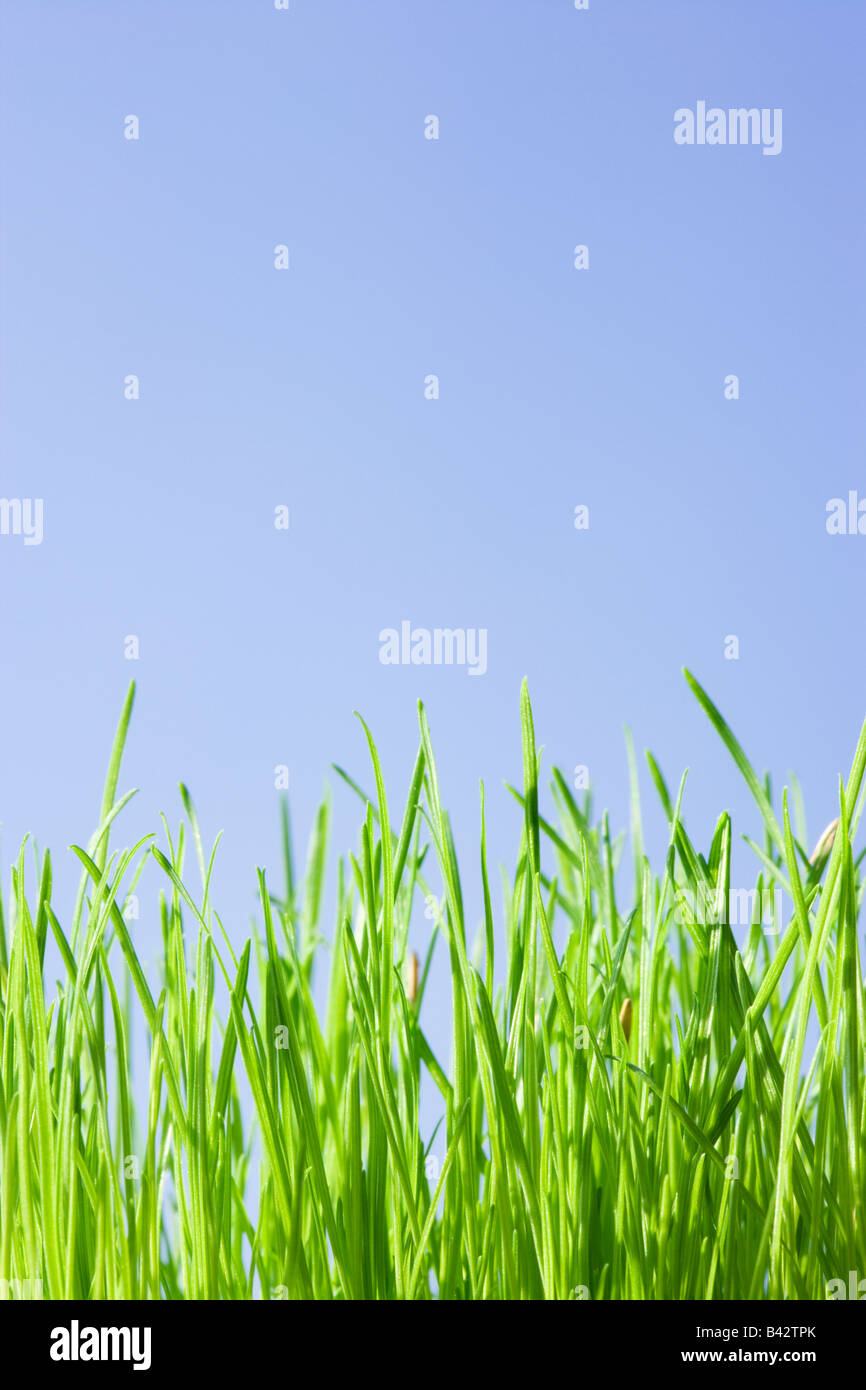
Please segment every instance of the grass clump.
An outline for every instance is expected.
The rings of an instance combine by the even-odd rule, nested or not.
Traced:
[[[520,849],[498,912],[491,893],[481,791],[480,909],[468,912],[424,710],[419,705],[420,743],[402,816],[393,820],[374,741],[365,725],[375,791],[364,803],[358,847],[338,864],[326,1007],[314,1006],[314,968],[321,955],[328,813],[317,816],[303,882],[295,882],[286,812],[283,892],[258,873],[260,920],[254,935],[237,949],[210,899],[214,856],[206,853],[189,793],[180,835],[109,853],[109,833],[129,796],[116,796],[132,690],[114,743],[99,825],[87,847],[74,847],[83,877],[67,929],[54,911],[51,858],[20,853],[0,920],[0,1289],[6,1296],[39,1279],[43,1298],[600,1299],[824,1298],[828,1280],[866,1269],[864,995],[857,926],[864,884],[853,844],[863,802],[866,725],[839,797],[838,820],[809,855],[798,797],[775,812],[769,790],[700,686],[687,678],[748,783],[763,823],[752,917],[736,940],[731,919],[732,825],[722,813],[705,855],[691,843],[682,816],[683,783],[674,799],[652,757],[648,766],[670,830],[666,858],[655,873],[644,854],[636,778],[632,776],[630,907],[622,906],[625,846],[554,771],[551,819],[539,809],[539,764],[528,692],[522,691],[523,788],[514,791],[522,819]],[[152,988],[122,910],[144,871],[162,874],[160,982]],[[425,998],[432,955],[440,938],[451,970],[451,1059],[437,1058],[425,1030]],[[423,961],[410,949],[410,923],[425,903],[439,905]],[[424,1079],[438,1100],[437,1161],[418,1121]],[[132,1081],[128,1056],[135,1030],[147,1038],[148,1074]],[[781,930],[768,932],[760,905],[783,895]],[[53,993],[46,984],[49,951],[60,971]],[[199,873],[184,868],[190,841]]]

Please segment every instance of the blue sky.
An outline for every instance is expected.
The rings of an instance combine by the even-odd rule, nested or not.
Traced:
[[[255,864],[278,865],[276,764],[289,765],[295,825],[305,833],[333,760],[370,783],[357,708],[377,735],[394,805],[405,794],[416,744],[416,699],[425,699],[476,919],[478,778],[488,786],[492,860],[510,859],[520,827],[502,782],[520,777],[519,682],[528,675],[548,764],[588,764],[596,798],[619,827],[628,816],[624,724],[675,781],[688,764],[687,823],[702,843],[725,808],[738,832],[757,833],[757,814],[679,672],[687,664],[711,693],[759,766],[802,776],[813,840],[833,814],[836,775],[847,770],[865,708],[862,605],[866,536],[828,536],[826,502],[866,486],[863,458],[863,10],[850,3],[603,3],[577,13],[570,0],[442,0],[429,4],[295,0],[284,14],[268,0],[6,2],[3,9],[2,497],[44,499],[43,544],[0,535],[0,816],[6,865],[25,830],[56,851],[60,884],[75,879],[65,847],[94,828],[112,730],[130,677],[140,687],[122,784],[142,789],[120,824],[122,844],[179,812],[177,780],[190,785],[209,838],[224,829],[216,897],[238,939],[254,906]],[[378,633],[406,619],[419,626],[487,629],[489,670],[381,665]],[[697,104],[783,110],[783,148],[677,146],[673,112]],[[335,844],[350,848],[359,815],[347,792],[335,788]],[[575,505],[590,506],[590,530],[573,529]],[[289,532],[273,529],[276,505],[290,506]],[[589,246],[589,269],[573,269],[575,245]],[[140,400],[123,398],[127,375],[140,377]],[[290,270],[273,268],[278,244],[289,246]],[[140,139],[123,138],[127,115],[139,116]],[[140,638],[140,660],[123,658],[129,634]],[[739,400],[724,399],[729,373],[740,377]],[[424,399],[427,375],[439,376],[439,400]],[[439,117],[439,140],[424,139],[427,115]],[[137,930],[158,932],[152,903]],[[741,656],[725,660],[725,637],[734,634]]]

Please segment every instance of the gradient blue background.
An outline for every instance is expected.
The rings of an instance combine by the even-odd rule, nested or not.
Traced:
[[[740,833],[759,829],[745,789],[679,673],[686,663],[707,687],[760,767],[802,775],[813,840],[828,820],[864,714],[863,589],[866,537],[829,537],[825,502],[866,486],[864,457],[864,8],[852,3],[595,0],[586,14],[566,0],[295,0],[286,14],[266,0],[3,1],[2,497],[44,497],[45,541],[38,548],[0,537],[0,816],[6,867],[25,830],[53,849],[71,901],[71,840],[85,842],[96,821],[111,733],[130,677],[140,687],[121,786],[142,788],[118,827],[121,844],[179,814],[176,781],[189,783],[208,838],[224,828],[215,898],[236,940],[247,934],[258,862],[278,869],[277,763],[290,766],[294,822],[305,834],[333,759],[371,784],[356,707],[379,739],[395,817],[401,810],[416,745],[415,699],[425,699],[467,879],[469,919],[477,923],[478,777],[488,784],[492,864],[513,858],[520,816],[501,784],[520,777],[519,680],[528,674],[547,763],[589,764],[596,799],[619,828],[628,816],[623,724],[655,752],[673,785],[688,763],[687,824],[702,845],[724,807]],[[783,108],[783,153],[767,158],[756,148],[678,148],[672,137],[675,108],[708,104]],[[417,625],[488,628],[489,672],[380,665],[378,632],[407,618]],[[336,786],[335,845],[351,848],[361,808]],[[141,949],[157,934],[155,865],[142,883]],[[446,994],[429,1000],[433,1036],[445,1029]],[[573,530],[575,504],[591,506],[591,531]],[[590,246],[589,272],[572,268],[574,244]],[[275,244],[290,246],[291,270],[273,270]],[[276,504],[291,507],[290,532],[273,530]],[[140,636],[141,660],[124,661],[124,636]],[[426,374],[439,374],[441,399],[424,400]],[[740,400],[723,399],[726,374],[740,376]],[[724,660],[725,635],[740,637],[740,661]],[[142,399],[125,401],[123,380],[138,374]],[[424,140],[424,116],[441,119],[439,142]],[[139,142],[122,138],[128,113],[141,121]]]

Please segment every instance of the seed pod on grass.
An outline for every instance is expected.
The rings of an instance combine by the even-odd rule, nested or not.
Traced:
[[[620,1011],[619,1019],[627,1044],[630,1038],[632,1023],[632,1001],[630,997],[627,997],[624,1002]]]
[[[838,816],[827,826],[820,837],[810,858],[810,862],[814,865],[819,861],[827,857],[831,852],[840,821]]]
[[[408,968],[407,993],[410,1004],[414,1005],[417,997],[419,966],[419,958],[413,950],[409,955]]]

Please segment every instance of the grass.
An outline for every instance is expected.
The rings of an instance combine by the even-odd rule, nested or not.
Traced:
[[[864,992],[856,925],[864,887],[853,843],[863,804],[866,725],[838,797],[839,821],[809,854],[798,790],[779,807],[702,688],[686,678],[746,780],[763,822],[764,844],[752,843],[759,889],[785,895],[780,932],[761,926],[759,899],[739,948],[725,908],[732,901],[730,816],[721,814],[706,855],[691,844],[680,809],[650,754],[648,764],[670,831],[661,872],[646,862],[633,756],[630,836],[615,840],[555,770],[549,819],[539,805],[539,764],[528,692],[523,686],[519,856],[496,911],[488,867],[481,787],[481,906],[468,911],[424,710],[419,705],[420,743],[401,819],[392,819],[375,744],[365,725],[375,793],[369,798],[342,772],[364,807],[357,850],[337,863],[336,921],[328,949],[320,922],[328,861],[326,806],[316,819],[303,881],[295,881],[286,809],[281,892],[259,871],[260,926],[236,953],[211,899],[212,854],[206,852],[187,790],[181,833],[109,853],[109,833],[129,796],[116,796],[133,691],[129,692],[113,747],[99,824],[86,849],[74,847],[83,875],[67,931],[54,911],[51,860],[22,848],[0,916],[0,1293],[19,1297],[25,1281],[40,1280],[43,1298],[652,1299],[825,1298],[828,1280],[866,1274]],[[143,872],[163,874],[161,983],[153,993],[122,910]],[[425,1033],[424,1004],[431,956],[439,941],[451,967],[451,1062],[436,1056]],[[409,947],[410,918],[436,903],[428,953],[420,963]],[[421,1138],[418,1096],[426,1077],[442,1118],[434,1137]],[[135,1029],[148,1039],[148,1075],[134,1085],[127,1057]],[[326,1008],[314,1007],[314,968],[330,954]],[[48,947],[61,977],[51,995],[45,985]]]

